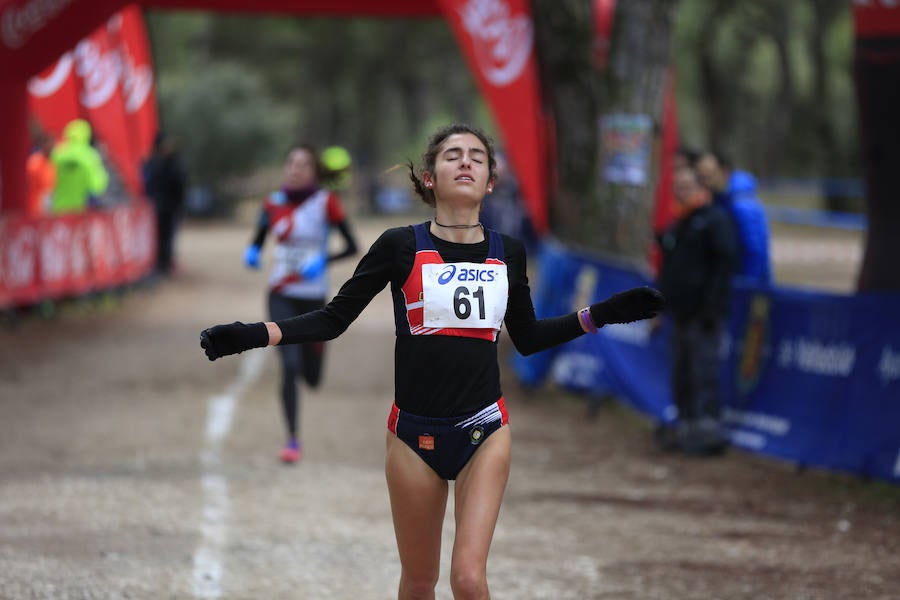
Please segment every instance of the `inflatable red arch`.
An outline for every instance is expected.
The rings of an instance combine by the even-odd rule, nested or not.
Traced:
[[[85,0],[0,0],[0,129],[0,214],[17,212],[24,206],[26,195],[25,164],[31,141],[28,126],[29,109],[27,81],[46,69],[107,19],[127,7],[142,8],[342,17],[443,17],[448,21],[480,88],[491,108],[504,146],[519,177],[525,201],[537,229],[543,233],[547,227],[546,192],[549,167],[534,46],[529,0],[300,0]],[[123,174],[126,183],[137,184],[136,172]]]

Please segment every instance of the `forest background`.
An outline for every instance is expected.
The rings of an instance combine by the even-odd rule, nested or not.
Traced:
[[[331,19],[151,11],[147,17],[157,74],[162,127],[178,138],[193,184],[210,190],[226,208],[239,198],[264,192],[250,175],[279,167],[290,144],[302,139],[323,146],[340,143],[354,156],[355,189],[363,193],[377,185],[391,166],[417,158],[427,135],[438,125],[454,120],[477,124],[497,136],[492,117],[444,19]],[[673,33],[673,64],[676,73],[679,132],[685,146],[720,149],[738,165],[765,180],[801,179],[812,183],[812,194],[774,199],[836,210],[863,211],[861,194],[853,184],[860,172],[858,121],[851,68],[854,39],[850,3],[843,0],[741,0],[681,0],[677,5]],[[827,188],[841,193],[817,194]]]

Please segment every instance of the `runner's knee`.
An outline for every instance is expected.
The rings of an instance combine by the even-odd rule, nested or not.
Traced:
[[[439,573],[439,569],[422,570],[414,572],[404,567],[401,574],[401,588],[404,598],[433,598],[434,590],[438,580]]]
[[[454,564],[451,568],[450,582],[455,599],[484,598],[487,594],[488,588],[487,584],[485,566],[473,564]]]

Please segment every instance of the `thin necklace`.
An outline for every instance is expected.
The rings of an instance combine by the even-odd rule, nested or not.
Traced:
[[[447,225],[439,223],[435,218],[433,221],[437,226],[445,228],[458,229],[471,229],[476,228],[481,226],[481,223],[471,224],[472,225],[466,224],[461,224]]]

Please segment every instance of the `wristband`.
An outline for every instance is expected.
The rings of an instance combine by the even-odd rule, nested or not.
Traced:
[[[593,321],[590,314],[590,307],[584,307],[577,312],[578,318],[582,328],[587,333],[595,334],[598,332],[598,328]]]

